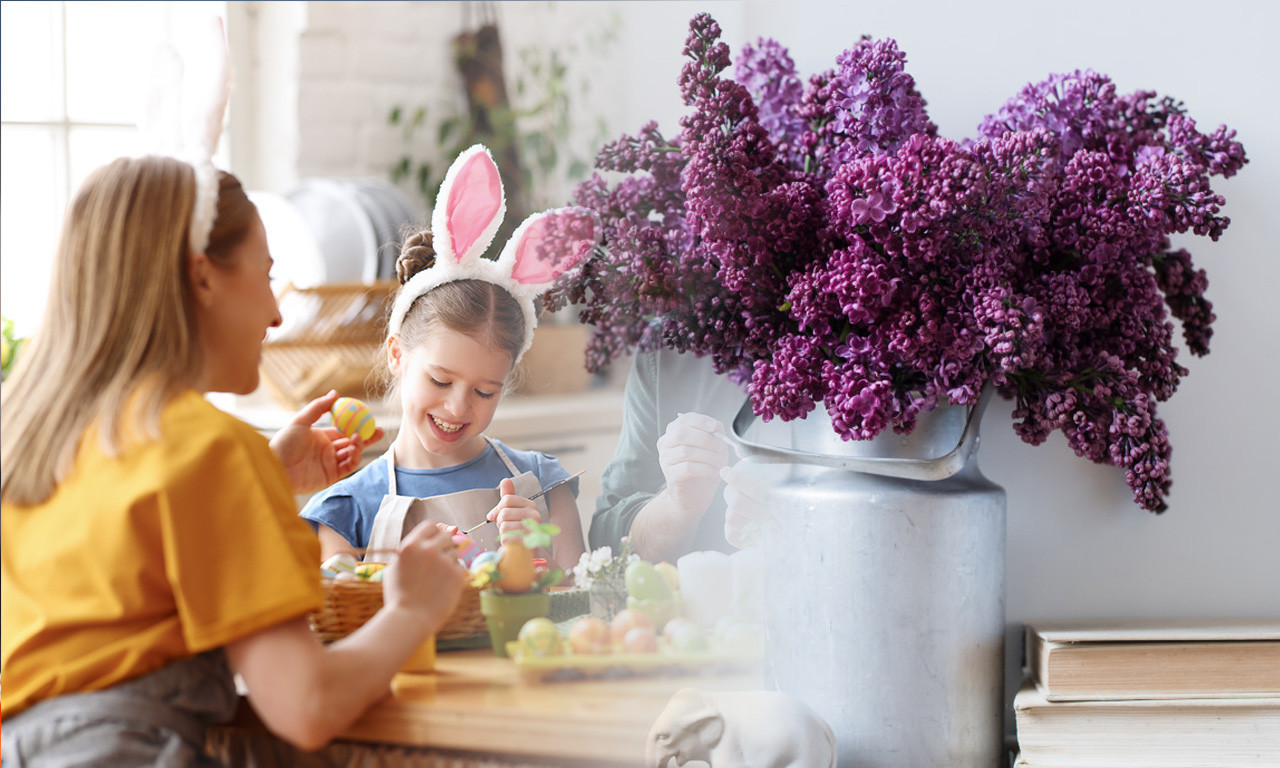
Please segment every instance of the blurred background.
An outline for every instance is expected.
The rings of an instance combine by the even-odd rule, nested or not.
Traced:
[[[1207,272],[1217,320],[1209,357],[1180,359],[1191,373],[1161,412],[1172,434],[1174,483],[1167,513],[1156,517],[1135,507],[1120,472],[1075,458],[1057,433],[1043,447],[1024,446],[1012,432],[1009,403],[995,402],[985,416],[980,464],[1008,492],[1007,597],[1010,685],[1018,679],[1016,630],[1025,619],[1184,616],[1280,617],[1280,502],[1273,480],[1280,475],[1280,405],[1271,388],[1280,377],[1280,327],[1275,310],[1280,281],[1274,212],[1280,204],[1280,111],[1273,93],[1280,62],[1272,37],[1280,25],[1280,6],[1266,0],[1223,0],[1210,6],[1185,0],[1080,0],[1069,4],[1013,0],[896,3],[791,0],[784,2],[198,2],[3,2],[1,244],[3,313],[22,336],[39,322],[54,239],[67,197],[87,171],[116,155],[139,151],[135,130],[154,41],[211,12],[225,16],[235,71],[235,92],[218,161],[254,190],[269,227],[280,280],[304,288],[338,282],[371,283],[384,279],[400,225],[424,219],[444,169],[459,147],[483,139],[499,158],[512,202],[511,226],[527,211],[565,202],[602,141],[656,119],[667,135],[675,134],[683,108],[676,86],[688,21],[697,11],[710,11],[734,50],[764,34],[787,44],[803,77],[833,67],[836,55],[863,34],[896,37],[941,134],[962,139],[1018,89],[1051,73],[1091,68],[1110,75],[1122,93],[1145,88],[1182,100],[1203,129],[1224,123],[1237,130],[1251,161],[1237,177],[1216,183],[1233,223],[1219,242],[1189,237],[1183,243]],[[610,393],[589,419],[597,441],[579,446],[598,469],[612,451],[620,399]],[[616,393],[621,374],[599,382],[579,375],[572,354],[552,365],[574,379],[548,387],[547,396],[586,388]],[[535,436],[551,412],[532,392],[522,429]],[[548,324],[574,326],[572,316]]]

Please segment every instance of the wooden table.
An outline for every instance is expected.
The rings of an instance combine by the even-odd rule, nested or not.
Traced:
[[[434,674],[399,674],[393,682],[394,695],[374,706],[327,750],[328,755],[311,755],[313,762],[272,759],[227,759],[233,765],[251,765],[257,768],[285,764],[325,766],[370,765],[451,766],[479,765],[590,766],[643,766],[645,740],[651,726],[673,692],[686,686],[714,690],[746,690],[764,687],[759,670],[744,670],[714,675],[645,676],[553,682],[526,680],[513,662],[485,650],[440,652]],[[219,736],[225,754],[228,738],[267,737],[250,713],[246,714]]]

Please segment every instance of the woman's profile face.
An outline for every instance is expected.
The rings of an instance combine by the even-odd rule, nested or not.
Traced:
[[[393,374],[399,377],[402,412],[401,439],[396,444],[396,462],[420,468],[451,466],[477,456],[484,446],[482,434],[491,422],[513,364],[511,354],[480,339],[444,328],[435,328],[419,346],[406,351],[401,349],[395,337],[389,344],[390,366]]]
[[[270,272],[273,262],[268,249],[265,228],[256,216],[245,237],[232,251],[227,266],[210,265],[205,269],[207,292],[197,287],[197,327],[205,353],[204,390],[249,394],[258,387],[262,344],[268,328],[278,326],[282,320],[270,282]]]

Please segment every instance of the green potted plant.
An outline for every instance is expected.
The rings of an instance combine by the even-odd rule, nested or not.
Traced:
[[[15,335],[13,320],[6,318],[0,318],[0,332],[3,336],[0,340],[0,381],[7,377],[16,363],[20,351],[26,340]]]
[[[506,657],[506,643],[516,640],[521,627],[530,619],[547,616],[550,610],[550,597],[547,590],[561,581],[564,575],[563,570],[539,568],[533,551],[540,547],[548,547],[559,530],[558,526],[526,520],[523,529],[502,534],[500,548],[489,557],[482,555],[473,562],[471,569],[473,586],[480,588],[480,611],[485,617],[494,654]]]
[[[516,50],[514,68],[511,55],[505,55],[497,18],[484,19],[477,27],[460,31],[451,41],[454,65],[465,105],[434,108],[396,104],[389,109],[388,124],[401,130],[405,148],[390,170],[391,181],[416,189],[429,208],[435,207],[435,195],[449,164],[440,158],[451,158],[478,142],[490,148],[503,178],[508,214],[494,241],[498,245],[508,240],[516,225],[532,212],[562,203],[562,192],[591,170],[590,147],[600,144],[607,132],[603,114],[584,121],[583,112],[592,108],[590,62],[605,53],[615,38],[619,21],[614,14],[585,31],[577,43],[557,44],[535,43]]]

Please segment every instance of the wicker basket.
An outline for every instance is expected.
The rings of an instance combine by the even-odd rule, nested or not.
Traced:
[[[395,280],[372,283],[336,283],[307,288],[285,287],[277,297],[283,322],[281,327],[272,331],[263,347],[261,370],[263,383],[278,402],[291,409],[297,409],[331,389],[366,399],[377,399],[384,394],[383,388],[371,375],[384,339],[386,317],[397,286]]]
[[[311,629],[322,642],[329,643],[351,634],[373,616],[383,605],[381,582],[354,580],[340,581],[325,577],[322,581],[324,596],[322,608],[308,617]],[[487,637],[487,626],[480,610],[479,589],[466,584],[458,605],[447,621],[436,634],[437,642],[459,641],[481,636]]]

